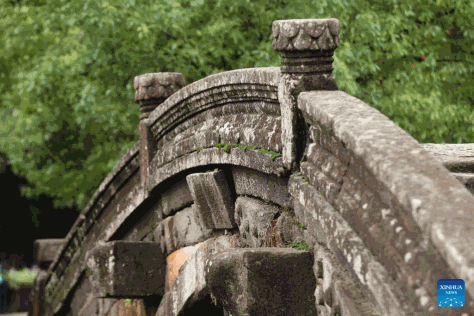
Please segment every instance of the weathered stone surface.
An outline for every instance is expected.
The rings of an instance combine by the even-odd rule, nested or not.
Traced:
[[[237,227],[233,216],[234,206],[232,194],[228,186],[224,172],[220,170],[211,171],[211,172],[191,174],[186,177],[192,196],[194,200],[196,209],[200,214],[203,220],[204,227],[208,229],[220,229]]]
[[[230,144],[238,144],[246,146],[254,146],[260,149],[270,150],[276,152],[281,152],[282,147],[281,142],[281,122],[280,118],[267,115],[254,115],[240,114],[211,119],[191,127],[162,145],[155,159],[156,163],[155,167],[159,167],[171,161],[176,158],[197,150],[199,148],[206,148],[211,147],[219,143]]]
[[[141,182],[142,186],[146,186],[147,178],[148,176],[150,163],[152,159],[156,152],[156,148],[152,133],[150,129],[148,120],[143,118],[139,125],[139,135],[140,151],[139,155],[140,163],[140,174]]]
[[[176,212],[181,209],[194,203],[188,184],[185,178],[170,185],[169,189],[161,193],[161,198],[160,202],[162,210],[164,216],[168,216]]]
[[[338,158],[330,153],[320,146],[314,143],[310,143],[307,148],[307,160],[320,170],[324,172],[325,175],[331,178],[334,182],[338,184],[342,184],[342,180],[344,175],[347,170],[347,166]]]
[[[48,271],[48,276],[45,287],[45,295],[46,299],[49,303],[45,316],[58,312],[62,305],[63,301],[78,280],[84,268],[83,263],[71,265],[69,264],[74,258],[80,261],[81,257],[74,256],[85,255],[82,248],[86,243],[86,232],[89,231],[88,235],[93,234],[91,238],[102,241],[111,236],[122,222],[118,221],[112,221],[109,219],[102,221],[99,217],[104,214],[109,214],[108,211],[112,211],[127,189],[124,189],[123,185],[133,183],[133,176],[137,171],[139,167],[138,154],[138,141],[119,161],[108,176],[104,180],[86,206],[66,237],[66,246],[60,250],[61,253],[51,265]],[[114,210],[124,219],[128,216],[135,207],[145,198],[143,190],[138,185],[131,200],[135,203],[124,203]],[[125,212],[119,212],[124,208],[129,210],[129,213]],[[101,232],[101,236],[97,237],[99,231]],[[104,229],[109,223],[110,227]],[[56,296],[53,298],[53,292]]]
[[[261,200],[254,198],[241,196],[236,199],[235,206],[235,219],[242,237],[250,247],[261,247],[269,222],[276,217],[280,210],[279,208],[265,203]]]
[[[465,187],[469,190],[474,194],[474,174],[472,173],[452,173],[455,178],[459,181],[465,185]]]
[[[336,19],[296,19],[292,20],[277,20],[272,22],[272,33],[274,38],[272,43],[273,47],[276,51],[302,51],[333,50],[339,46],[339,40],[340,22]]]
[[[147,183],[149,192],[156,186],[179,172],[195,167],[216,164],[227,164],[247,167],[270,174],[274,174],[282,176],[286,173],[283,167],[281,157],[276,158],[272,162],[270,154],[262,154],[256,150],[246,150],[238,148],[231,148],[230,153],[226,153],[222,148],[208,148],[200,151],[199,154],[195,152],[178,158],[167,164],[159,168],[151,168],[150,175],[150,181]]]
[[[299,209],[305,213],[299,216],[305,219],[304,224],[307,228],[314,236],[318,236],[318,242],[326,244],[333,253],[338,252],[344,255],[345,259],[353,269],[354,273],[363,285],[368,285],[369,289],[373,293],[383,287],[389,294],[382,296],[376,296],[378,304],[381,306],[388,304],[396,306],[400,306],[399,300],[403,295],[393,280],[390,281],[389,277],[381,280],[377,278],[375,279],[369,267],[375,260],[360,238],[357,234],[337,211],[322,198],[311,185],[305,183],[301,177],[291,175],[289,182],[289,191],[291,195],[295,197],[295,212],[298,216],[297,210]],[[384,267],[377,263],[377,267],[386,275],[388,275]],[[369,279],[373,282],[369,285]],[[397,295],[392,294],[394,290]]]
[[[313,258],[309,252],[288,248],[259,248],[257,249],[233,249],[220,252],[212,256],[203,269],[207,271],[206,279],[211,292],[218,302],[222,306],[234,316],[253,315],[312,315],[316,313],[313,293],[316,285],[315,278],[312,270]]]
[[[124,298],[116,301],[110,309],[107,315],[110,316],[136,315],[138,316],[145,315],[146,311],[146,307],[142,299],[134,299],[130,302],[126,302]]]
[[[236,195],[247,195],[260,198],[267,201],[280,205],[282,207],[290,205],[290,196],[287,190],[287,178],[278,177],[277,175],[264,173],[250,168],[236,166],[232,166],[232,172],[235,188]]]
[[[92,290],[91,282],[87,276],[87,272],[85,272],[78,282],[77,286],[73,295],[70,305],[71,310],[80,311],[81,309],[87,302],[91,303],[94,298]],[[96,315],[98,312],[91,314],[92,315]]]
[[[274,91],[275,97],[271,99],[257,100],[249,100],[245,102],[234,102],[230,104],[223,103],[223,104],[206,110],[206,111],[199,113],[185,121],[179,124],[173,129],[166,132],[162,138],[157,141],[156,145],[159,150],[161,148],[169,142],[174,140],[175,138],[194,134],[195,133],[187,131],[191,129],[195,132],[199,132],[201,126],[209,121],[213,122],[215,120],[224,117],[228,117],[236,115],[246,116],[252,117],[253,115],[262,116],[271,116],[277,118],[280,116],[280,104]],[[218,136],[221,135],[205,133],[202,137],[208,137],[212,136],[217,138],[217,144],[219,141]]]
[[[223,251],[227,249],[231,248],[231,236],[227,235],[209,239],[203,243],[198,244],[195,252],[192,253],[184,263],[170,289],[173,297],[173,311],[170,315],[177,315],[187,306],[192,306],[192,303],[197,301],[201,298],[208,294],[208,290],[206,280],[206,270],[204,269],[205,263],[209,260],[212,255]]]
[[[99,312],[98,299],[92,295],[89,295],[83,306],[81,307],[77,313],[78,316],[99,316]]]
[[[55,258],[59,253],[59,251],[63,248],[66,241],[65,239],[39,239],[34,241],[34,245],[33,256],[34,260],[41,268],[45,269],[53,262]]]
[[[156,228],[153,233],[155,242],[159,243],[164,254],[169,254],[182,247],[186,247],[203,241],[212,236],[214,230],[205,228],[200,214],[193,205],[178,212],[176,215],[165,218]]]
[[[341,315],[388,315],[382,314],[377,305],[373,294],[361,284],[356,276],[351,274],[340,260],[326,248],[319,245],[315,245],[314,274],[318,278],[315,293],[314,291],[318,313],[323,314],[326,312],[334,313],[338,310]]]
[[[140,110],[142,113],[140,117],[142,119],[146,119],[153,110],[167,98],[186,85],[184,76],[180,73],[166,72],[160,73],[150,73],[139,75],[134,78],[134,82],[135,96],[134,101],[140,105]]]
[[[86,258],[87,265],[90,270],[90,274],[89,278],[92,284],[93,291],[97,297],[105,298],[112,297],[129,297],[146,296],[158,294],[163,294],[165,277],[165,257],[161,251],[160,246],[154,243],[138,242],[112,241],[103,246],[99,246],[89,253]]]
[[[307,162],[302,162],[300,166],[301,172],[304,177],[308,178],[312,185],[319,190],[328,201],[331,205],[336,199],[338,194],[341,187],[341,184],[335,182],[323,172],[317,168],[311,163]]]
[[[474,294],[474,253],[470,250],[474,240],[474,196],[458,181],[412,137],[385,116],[360,100],[344,92],[334,91],[315,91],[301,93],[298,98],[298,105],[306,119],[313,124],[321,123],[339,139],[357,156],[361,158],[370,172],[385,185],[421,228],[426,239],[431,239],[448,263],[450,268],[461,278],[465,280],[468,291]]]
[[[304,243],[305,241],[303,230],[296,225],[293,221],[292,217],[285,212],[283,212],[278,219],[276,223],[276,229],[283,243]]]
[[[156,140],[161,139],[167,131],[175,126],[179,122],[190,118],[201,111],[215,107],[216,105],[234,102],[252,101],[256,99],[263,100],[273,100],[277,101],[277,97],[276,93],[280,71],[280,67],[262,67],[264,68],[242,69],[225,72],[201,79],[183,88],[164,101],[162,105],[155,110],[150,116],[150,122],[153,133]]]
[[[191,306],[209,293],[206,283],[204,265],[211,255],[232,247],[232,237],[229,235],[211,238],[201,243],[180,249],[174,252],[167,257],[167,263],[166,291],[158,309],[157,315],[166,315],[166,316],[182,314],[185,308]]]
[[[444,144],[424,143],[420,145],[445,166],[449,170],[452,172],[463,173],[474,173],[474,144]]]

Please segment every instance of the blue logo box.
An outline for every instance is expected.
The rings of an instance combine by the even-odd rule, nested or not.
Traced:
[[[463,307],[465,304],[465,282],[461,279],[440,279],[437,283],[437,298],[438,306],[443,307]]]

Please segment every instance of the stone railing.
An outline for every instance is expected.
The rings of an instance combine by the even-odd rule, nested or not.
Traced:
[[[135,78],[135,101],[141,106],[140,139],[105,179],[64,239],[47,271],[37,275],[31,315],[218,315],[472,315],[474,287],[474,199],[473,195],[474,149],[472,145],[421,144],[381,113],[359,99],[339,90],[332,74],[332,56],[339,43],[340,22],[336,19],[273,21],[273,48],[282,56],[282,67],[242,69],[212,75],[186,86],[180,73],[148,73]],[[462,307],[438,307],[436,299],[438,279],[464,279],[466,288],[466,305]],[[40,241],[45,249],[49,247],[47,241]]]

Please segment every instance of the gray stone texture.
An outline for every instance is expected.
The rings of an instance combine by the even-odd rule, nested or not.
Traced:
[[[152,161],[152,166],[149,177],[150,181],[147,183],[148,191],[178,173],[191,168],[210,165],[231,165],[247,167],[269,174],[274,174],[282,176],[286,173],[283,166],[281,157],[275,158],[272,162],[270,154],[262,154],[257,150],[246,150],[238,148],[232,148],[229,153],[225,152],[222,148],[208,148],[200,151],[199,153],[195,152],[189,154],[175,159],[171,162],[155,169],[156,160]]]
[[[195,151],[199,148],[206,148],[211,147],[219,143],[232,144],[240,144],[246,146],[255,146],[259,148],[276,152],[281,152],[282,148],[281,141],[281,119],[277,117],[266,115],[238,114],[208,120],[204,122],[191,127],[168,142],[162,144],[158,153],[155,159],[155,168],[163,165],[171,161],[176,158]]]
[[[215,170],[210,172],[191,174],[186,177],[196,208],[203,220],[204,227],[208,229],[230,229],[236,227],[236,224],[233,215],[234,210],[233,205],[233,198],[224,173],[222,170]]]
[[[253,169],[243,167],[233,166],[232,169],[232,174],[235,187],[235,191],[237,195],[246,195],[256,197],[279,205],[282,207],[289,206],[291,203],[290,196],[288,192],[287,184],[288,180],[285,178],[272,174],[263,173]]]
[[[353,274],[360,281],[362,285],[367,285],[370,291],[375,294],[381,288],[385,289],[385,294],[376,297],[379,307],[387,305],[394,306],[402,306],[398,300],[404,296],[394,281],[386,278],[381,280],[375,277],[369,269],[370,265],[376,261],[364,243],[355,231],[351,227],[340,213],[335,210],[326,200],[322,198],[311,185],[307,183],[299,176],[291,175],[289,183],[289,191],[295,199],[295,212],[297,216],[297,220],[307,227],[308,232],[317,238],[317,242],[314,246],[316,250],[319,244],[326,245],[330,251],[334,253],[338,252],[352,268]],[[384,267],[377,263],[377,274],[388,275]]]
[[[315,315],[316,311],[313,293],[316,284],[314,275],[312,271],[313,257],[309,252],[300,250],[285,248],[259,248],[257,249],[232,249],[220,252],[212,256],[203,268],[207,271],[206,279],[211,292],[219,304],[234,316],[255,315]]]
[[[472,144],[420,144],[385,116],[360,100],[343,92],[314,90],[338,90],[332,72],[333,54],[338,45],[340,23],[337,19],[273,21],[273,48],[281,55],[282,67],[243,69],[213,75],[186,86],[183,75],[176,73],[153,73],[135,77],[136,100],[141,109],[140,141],[121,159],[102,183],[78,218],[54,257],[35,248],[35,258],[44,265],[51,263],[48,271],[38,273],[31,298],[33,315],[113,315],[123,303],[122,299],[96,297],[96,292],[128,297],[164,294],[156,315],[180,315],[209,293],[234,316],[276,314],[307,315],[469,315],[474,313],[474,278],[473,229],[474,157]],[[462,308],[439,308],[436,304],[436,280],[461,278],[466,281],[466,305]],[[171,288],[165,288],[166,256],[181,247],[200,247],[181,267]],[[205,173],[199,175],[210,188],[199,195],[188,187],[186,176],[210,166],[224,169],[228,183]],[[247,145],[283,153],[281,158],[271,159],[255,150],[208,148],[219,142]],[[309,127],[309,145],[297,146],[296,130]],[[292,249],[288,243],[304,242],[314,249],[314,254]],[[293,209],[295,219],[306,228],[301,230],[293,221]]]
[[[187,135],[192,135],[192,133],[183,133],[191,128],[198,131],[200,127],[195,126],[205,123],[210,120],[213,121],[220,118],[228,116],[240,115],[252,117],[254,115],[272,116],[278,118],[280,115],[280,105],[277,96],[277,92],[272,90],[272,98],[266,98],[263,100],[248,100],[245,102],[234,102],[230,104],[226,104],[224,103],[197,114],[189,119],[177,124],[173,129],[166,132],[162,138],[157,140],[156,145],[158,149],[162,148],[165,144],[171,141],[180,134]]]
[[[264,100],[268,99],[277,101],[276,89],[280,73],[280,68],[276,67],[262,67],[264,68],[244,69],[234,70],[204,78],[185,87],[172,95],[150,114],[150,123],[155,139],[160,140],[166,133],[166,132],[174,127],[181,121],[189,119],[203,110],[210,109],[220,104],[238,102],[252,101],[256,99]]]
[[[168,255],[177,250],[183,247],[187,247],[206,240],[213,235],[213,230],[204,227],[201,215],[200,215],[194,204],[190,207],[185,208],[177,213],[176,215],[168,217],[158,224],[153,233],[153,240],[160,245],[162,252]]]
[[[352,275],[343,262],[339,259],[326,248],[320,245],[315,245],[315,253],[314,274],[317,278],[317,283],[315,291],[316,306],[318,311],[318,315],[332,315],[338,311],[342,315],[387,315],[387,313],[382,314],[371,292],[358,281],[357,276]],[[399,312],[395,310],[391,314]]]
[[[474,215],[474,196],[458,181],[412,137],[378,111],[360,100],[344,92],[336,91],[314,91],[301,93],[298,98],[298,105],[308,123],[314,125],[321,124],[358,157],[363,160],[366,167],[394,196],[403,207],[403,211],[410,215],[423,231],[425,241],[422,245],[426,246],[429,239],[434,243],[452,270],[466,282],[466,287],[470,292],[474,292],[474,254],[470,249],[471,239],[474,243],[474,229],[472,219]],[[431,284],[434,289],[436,284]]]
[[[288,214],[286,212],[282,212],[276,222],[276,230],[279,236],[283,243],[287,244],[294,243],[305,243],[306,238],[304,237],[304,233],[302,229],[297,226],[293,221],[293,218]]]
[[[242,237],[250,247],[261,247],[263,243],[262,242],[267,230],[269,222],[277,217],[280,210],[278,207],[266,204],[264,201],[251,197],[239,196],[235,202],[235,219]]]
[[[89,271],[89,279],[92,285],[92,290],[95,296],[102,298],[147,296],[157,294],[163,294],[166,269],[166,259],[158,244],[145,242],[136,242],[114,241],[106,244],[107,245],[97,247],[87,254],[86,261]]]
[[[150,73],[139,75],[134,78],[134,82],[135,96],[134,101],[140,105],[141,119],[146,119],[153,110],[166,99],[180,89],[186,84],[184,76],[180,73],[166,72],[161,73]]]
[[[297,19],[293,20],[277,20],[272,22],[273,48],[277,51],[306,51],[329,50],[335,50],[339,45],[339,40],[340,22],[336,19]]]
[[[63,248],[66,241],[65,239],[39,239],[35,240],[33,254],[34,262],[38,263],[39,266],[44,269],[47,269],[52,262],[53,262],[55,258],[59,253],[62,248]]]
[[[209,293],[209,289],[207,285],[206,276],[207,272],[204,265],[211,260],[212,255],[226,250],[232,248],[231,239],[230,235],[209,238],[204,243],[200,245],[196,252],[189,257],[180,269],[180,272],[170,289],[171,296],[173,297],[172,311],[168,315],[178,315],[187,306],[192,306],[192,304],[202,298]]]

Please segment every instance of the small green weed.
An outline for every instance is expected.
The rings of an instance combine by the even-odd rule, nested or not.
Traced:
[[[255,146],[246,146],[239,144],[231,144],[219,143],[214,145],[214,147],[219,148],[223,148],[223,149],[226,153],[230,153],[230,149],[233,148],[238,148],[246,150],[249,149],[253,150],[257,150],[258,149],[261,154],[270,154],[271,156],[271,160],[274,161],[274,159],[279,158],[277,157],[282,157],[282,155],[276,152],[271,151],[263,149],[259,149]]]
[[[199,152],[203,149],[205,148],[201,147],[200,148],[196,148],[198,149],[196,150],[199,155]]]
[[[292,219],[293,223],[295,223],[299,228],[303,230],[306,229],[301,223],[297,222],[296,218],[294,216]]]
[[[132,299],[125,299],[125,303],[127,304],[131,304],[132,303]]]

